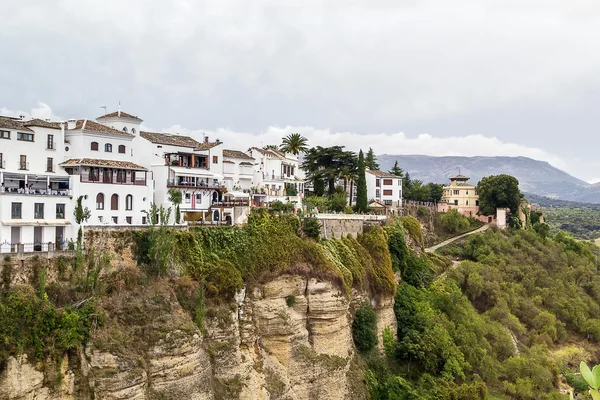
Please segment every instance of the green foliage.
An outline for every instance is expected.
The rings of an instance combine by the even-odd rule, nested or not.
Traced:
[[[443,193],[443,184],[429,183],[425,184],[420,180],[413,180],[410,176],[408,172],[406,172],[403,177],[402,185],[403,191],[403,197],[408,200],[427,202],[438,202],[441,200]],[[393,170],[389,172],[402,177],[402,171],[399,167],[396,171]],[[397,162],[395,166],[397,166]]]
[[[441,226],[446,232],[451,233],[463,232],[469,229],[471,225],[467,217],[458,212],[455,208],[445,213],[442,213],[439,217]]]
[[[173,266],[175,247],[175,238],[172,232],[163,226],[161,227],[148,229],[147,233],[144,237],[145,243],[144,248],[147,254],[138,255],[138,260],[145,264],[150,275],[165,276]]]
[[[203,331],[204,329],[204,323],[206,314],[205,293],[205,283],[204,279],[202,279],[199,286],[194,316],[194,321],[200,330]]]
[[[9,256],[5,256],[3,261],[2,268],[2,274],[1,276],[3,284],[3,289],[4,291],[8,291],[10,289],[13,277],[13,265],[12,258]]]
[[[175,223],[178,224],[180,223],[181,214],[180,211],[180,203],[181,205],[183,199],[183,195],[181,191],[177,189],[171,188],[168,192],[169,197],[169,201],[174,204],[175,208]]]
[[[302,152],[304,152],[308,149],[307,144],[307,139],[298,133],[292,133],[282,139],[282,143],[279,149],[286,153],[290,153],[296,155]]]
[[[325,197],[319,196],[308,196],[303,199],[303,204],[307,206],[307,210],[310,214],[316,206],[319,212],[325,212],[329,210],[329,199]]]
[[[357,171],[357,191],[356,208],[357,212],[367,212],[368,207],[367,190],[366,178],[365,173],[366,173],[364,157],[361,149],[358,156]]]
[[[321,232],[321,224],[317,218],[304,218],[302,228],[305,235],[311,239],[318,240],[320,236]]]
[[[307,150],[303,160],[302,167],[306,174],[306,179],[313,183],[313,189],[316,195],[323,196],[326,185],[329,197],[335,192],[335,184],[339,179],[343,179],[347,180],[349,176],[354,176],[357,169],[357,161],[356,154],[352,152],[344,150],[344,146],[336,146],[325,148],[317,146]]]
[[[419,221],[415,218],[410,216],[402,217],[401,216],[400,220],[403,226],[409,234],[412,239],[422,248],[424,247],[424,240],[421,228]]]
[[[387,242],[387,237],[383,229],[378,225],[358,236],[358,243],[367,251],[370,256],[372,261],[371,268],[367,269],[368,278],[374,293],[390,294],[394,294],[396,289],[396,283],[393,271],[392,261]],[[357,250],[358,259],[365,259],[366,255],[360,254]],[[368,262],[364,261],[360,265],[364,265]],[[347,239],[353,244],[352,239]]]
[[[403,177],[404,173],[404,171],[399,167],[398,162],[396,160],[392,168],[389,172],[391,174],[401,177]]]
[[[273,212],[282,213],[290,213],[294,212],[295,207],[293,203],[285,202],[287,203],[285,203],[278,200],[270,204],[268,209],[270,213],[275,213]]]
[[[358,350],[366,352],[376,347],[378,342],[376,328],[377,330],[377,315],[374,309],[368,303],[364,303],[356,310],[352,328],[353,339]]]
[[[388,246],[392,262],[393,270],[401,273],[402,280],[416,287],[427,287],[433,278],[429,263],[425,260],[410,250],[407,245],[405,239],[405,231],[401,222],[397,221],[384,227],[388,240]]]
[[[285,188],[287,197],[288,196],[296,196],[298,195],[298,191],[295,184],[290,183],[285,183]]]
[[[32,290],[25,287],[20,287],[4,293],[0,303],[0,365],[10,356],[15,356],[23,352],[27,352],[38,359],[44,359],[49,356],[56,357],[84,342],[88,339],[91,326],[95,317],[93,302],[89,301],[78,308],[71,308],[61,309],[57,308],[44,296],[40,299]]]
[[[518,187],[519,183],[517,179],[509,175],[502,174],[503,175],[485,177],[477,184],[477,190],[479,197],[479,206],[480,212],[484,215],[490,215],[495,214],[497,208],[509,208],[512,215],[517,216],[521,199],[521,194]]]
[[[347,206],[347,197],[345,192],[338,192],[334,193],[329,202],[329,208],[331,211],[338,212],[344,212]]]
[[[369,149],[365,157],[365,165],[368,169],[373,170],[379,170],[380,166],[376,161],[377,161],[376,157],[372,148],[369,148]]]
[[[285,298],[286,299],[286,303],[288,307],[293,307],[295,304],[295,296],[291,295],[290,295]]]

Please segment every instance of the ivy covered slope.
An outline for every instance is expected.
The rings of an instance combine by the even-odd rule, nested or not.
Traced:
[[[578,241],[563,233],[548,238],[544,230],[510,230],[504,231],[490,230],[443,249],[443,253],[465,260],[433,281],[409,279],[413,266],[423,271],[422,265],[410,261],[397,290],[395,311],[398,322],[398,341],[387,336],[385,357],[370,355],[368,380],[373,399],[569,399],[564,390],[587,393],[587,386],[577,373],[580,361],[598,362],[600,335],[600,277],[595,273],[593,244]]]

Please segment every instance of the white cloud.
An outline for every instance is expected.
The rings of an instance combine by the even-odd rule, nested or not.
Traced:
[[[17,117],[24,116],[25,119],[32,118],[38,118],[43,120],[60,121],[64,121],[64,119],[54,114],[51,107],[47,103],[39,102],[37,107],[32,108],[28,111],[18,110],[12,110],[6,107],[0,107],[0,116]]]

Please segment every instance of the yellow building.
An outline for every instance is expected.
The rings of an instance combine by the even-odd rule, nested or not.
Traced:
[[[450,185],[443,188],[443,195],[438,207],[438,211],[443,212],[449,211],[451,209],[456,209],[465,216],[476,215],[479,210],[479,198],[475,186],[469,183],[469,178],[460,174],[450,179]]]

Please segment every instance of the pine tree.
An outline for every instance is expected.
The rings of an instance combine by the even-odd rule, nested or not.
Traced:
[[[366,156],[365,161],[365,165],[371,170],[379,170],[380,166],[376,161],[377,161],[372,148],[369,148],[369,150]]]
[[[397,176],[403,177],[404,172],[398,165],[398,161],[396,160],[394,165],[392,169],[388,172],[390,173]]]
[[[366,179],[365,172],[366,169],[364,156],[362,150],[360,150],[358,160],[358,166],[357,189],[357,193],[356,208],[357,212],[366,212],[368,208],[367,189]]]

